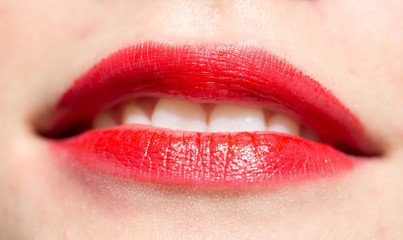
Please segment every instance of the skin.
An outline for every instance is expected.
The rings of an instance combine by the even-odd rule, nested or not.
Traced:
[[[7,239],[303,239],[397,239],[403,236],[403,132],[403,96],[401,92],[403,88],[403,4],[400,0],[383,1],[379,0],[333,1],[326,0],[230,1],[94,1],[2,0],[0,4],[0,122],[0,227],[0,238]],[[104,56],[124,46],[148,39],[181,42],[215,42],[247,44],[262,47],[285,58],[329,89],[362,121],[371,137],[375,138],[383,152],[380,156],[366,162],[349,174],[337,178],[267,189],[256,188],[242,191],[227,191],[173,188],[139,183],[91,173],[73,166],[65,167],[49,151],[46,140],[35,132],[43,114],[47,112],[75,78]]]

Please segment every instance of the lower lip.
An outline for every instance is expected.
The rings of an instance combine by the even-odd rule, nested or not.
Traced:
[[[312,142],[295,136],[265,132],[213,133],[187,132],[142,125],[125,125],[105,130],[93,130],[72,138],[64,140],[55,140],[51,145],[54,152],[69,159],[73,159],[90,169],[94,171],[141,181],[172,185],[205,185],[224,186],[255,185],[274,185],[311,180],[340,175],[353,169],[356,158],[345,154],[325,144]]]

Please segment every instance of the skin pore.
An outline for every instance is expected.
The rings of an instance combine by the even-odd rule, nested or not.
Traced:
[[[0,3],[0,67],[0,122],[3,127],[0,136],[0,238],[11,239],[302,239],[397,239],[403,235],[403,173],[403,111],[402,104],[403,76],[403,5],[399,0],[387,1],[272,0],[262,1],[142,1],[112,0],[53,1],[5,0]],[[235,43],[261,47],[287,60],[328,88],[361,120],[371,138],[376,139],[383,153],[343,177],[269,189],[254,188],[247,191],[223,191],[176,188],[135,182],[91,173],[73,166],[74,171],[67,170],[59,164],[49,152],[46,139],[36,133],[38,123],[76,78],[108,54],[120,48],[146,40],[153,40],[183,43]]]

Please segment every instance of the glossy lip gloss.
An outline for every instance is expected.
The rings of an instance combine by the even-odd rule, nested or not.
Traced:
[[[372,155],[377,153],[377,148],[366,135],[363,126],[336,97],[314,80],[283,60],[259,48],[231,45],[208,44],[192,45],[176,45],[154,42],[144,42],[118,51],[103,59],[75,81],[73,85],[62,97],[51,114],[42,131],[47,136],[69,136],[61,139],[49,140],[52,151],[95,171],[136,180],[166,184],[227,186],[232,185],[280,184],[333,176],[352,170],[359,157],[346,154],[339,150],[361,155]],[[89,130],[74,136],[70,136],[76,130],[87,129],[92,118],[102,110],[123,100],[144,96],[165,97],[174,97],[196,102],[249,104],[289,114],[316,131],[324,143],[317,143],[291,135],[269,132],[255,132],[217,133],[181,131],[142,125],[125,125],[103,130]]]

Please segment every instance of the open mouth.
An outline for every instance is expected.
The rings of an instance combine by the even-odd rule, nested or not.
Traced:
[[[41,133],[51,139],[50,146],[58,155],[81,164],[85,167],[99,172],[136,180],[166,184],[205,185],[235,185],[278,184],[336,176],[352,170],[357,163],[367,156],[372,156],[378,153],[377,147],[366,134],[363,126],[358,120],[332,93],[285,61],[261,49],[231,45],[204,44],[198,45],[175,45],[152,42],[147,42],[119,50],[102,60],[76,80],[69,90],[65,93],[41,127]]]
[[[139,124],[176,130],[202,132],[241,132],[268,131],[289,134],[302,137],[314,141],[319,142],[320,138],[314,131],[302,125],[293,119],[283,114],[274,112],[261,108],[231,104],[219,104],[193,103],[183,100],[164,98],[138,98],[117,105],[107,111],[103,111],[94,118],[92,125],[92,129],[104,129],[126,124]]]

